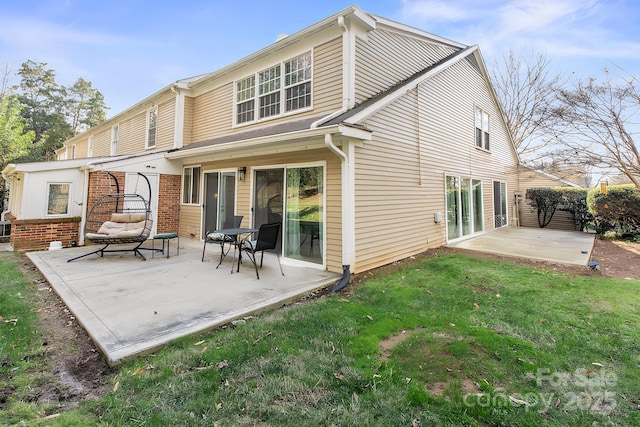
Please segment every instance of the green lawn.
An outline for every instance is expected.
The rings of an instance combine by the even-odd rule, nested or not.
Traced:
[[[639,282],[566,275],[458,255],[447,255],[414,261],[392,274],[370,277],[350,295],[333,295],[294,305],[207,334],[182,339],[156,354],[121,365],[113,378],[109,393],[99,401],[83,403],[77,408],[44,421],[39,425],[95,425],[344,426],[458,426],[462,425],[557,426],[640,425],[640,379]],[[22,401],[19,395],[9,397],[0,414],[0,424],[12,423],[22,414],[29,425],[38,425],[37,419],[51,414],[53,410]],[[2,371],[3,381],[11,381],[20,374]],[[16,296],[2,281],[2,295]],[[18,345],[23,339],[20,334],[7,338]],[[0,302],[4,315],[7,298]]]

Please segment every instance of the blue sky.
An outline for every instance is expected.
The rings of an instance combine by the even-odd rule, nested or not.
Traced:
[[[349,6],[351,2],[328,0],[313,2],[282,0],[276,2],[201,0],[148,1],[126,0],[22,0],[5,2],[0,9],[0,67],[7,65],[15,72],[25,60],[45,62],[53,69],[60,84],[71,85],[79,76],[89,81],[104,94],[112,116],[177,80],[213,71],[239,59],[274,42],[279,34],[291,34]],[[544,51],[555,71],[567,76],[585,77],[600,74],[603,67],[614,69],[618,67],[640,78],[640,2],[633,0],[362,0],[356,3],[363,10],[469,45],[478,44],[489,67],[510,48],[529,54]]]

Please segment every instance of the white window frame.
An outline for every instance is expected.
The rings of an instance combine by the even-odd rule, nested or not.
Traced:
[[[327,218],[327,161],[317,161],[313,162],[291,163],[279,163],[263,165],[252,167],[248,176],[250,180],[250,206],[251,214],[249,223],[254,225],[255,199],[255,171],[275,169],[284,169],[284,191],[286,192],[287,183],[287,169],[298,169],[314,167],[323,167],[323,197],[322,201],[323,207],[323,228],[322,232],[325,237],[325,243],[323,246],[322,260],[324,261],[320,264],[298,260],[284,256],[284,245],[281,249],[281,264],[286,265],[314,268],[314,269],[325,270],[327,262]],[[285,234],[286,222],[284,214],[282,220],[281,236]],[[283,211],[286,211],[286,193],[285,193],[282,201]]]
[[[90,135],[88,139],[87,156],[88,157],[93,157],[94,139],[94,135]]]
[[[283,63],[284,94],[283,101],[285,113],[294,111],[303,110],[311,106],[312,82],[312,63],[313,65],[311,50],[288,60]],[[295,96],[289,96],[289,91],[293,91],[297,87],[305,86],[305,90],[302,96],[299,93]],[[294,99],[301,99],[305,99],[303,106],[294,108],[291,105]],[[309,84],[308,93],[306,88]],[[306,100],[309,97],[308,105]]]
[[[476,105],[474,108],[474,141],[476,148],[482,149],[490,152],[490,118],[489,113]]]
[[[243,77],[234,82],[234,126],[240,126],[259,122],[311,110],[313,106],[313,50],[307,50],[302,53]],[[293,93],[297,87],[305,87],[302,92]],[[276,98],[275,102],[262,105],[266,101],[272,101]]]
[[[158,107],[154,107],[147,110],[146,119],[145,149],[155,148],[157,144],[157,138],[158,116]],[[153,132],[153,137],[150,136]]]
[[[72,182],[47,182],[46,185],[45,211],[45,217],[66,217],[71,215],[71,198],[73,187]],[[68,187],[67,201],[66,208],[66,212],[60,213],[50,213],[50,207],[51,187],[54,185],[67,185]]]
[[[235,99],[235,106],[234,119],[237,124],[251,123],[255,121],[256,104],[255,95],[255,83],[256,75],[252,75],[235,82],[234,86],[236,91],[234,99]],[[239,114],[243,115],[243,120],[238,122]],[[246,106],[247,108],[240,111],[240,106]]]
[[[119,124],[115,124],[117,125],[112,126],[111,131],[110,155],[117,155],[118,148],[119,132]]]
[[[202,177],[203,173],[201,165],[192,165],[183,167],[182,177],[181,200],[181,205],[200,205],[202,186]],[[190,189],[188,193],[184,190],[187,190],[186,185],[186,171],[188,170],[192,171],[189,176],[190,182],[188,189]],[[193,190],[194,182],[197,182],[198,187],[195,192]],[[195,179],[196,175],[196,168],[197,170],[197,180]]]
[[[75,159],[76,157],[76,144],[73,144],[71,147],[71,159]]]

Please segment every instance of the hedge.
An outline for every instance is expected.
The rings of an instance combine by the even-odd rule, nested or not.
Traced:
[[[632,185],[621,185],[608,187],[607,195],[597,190],[590,191],[587,200],[589,210],[594,216],[593,224],[596,231],[600,234],[613,233],[618,237],[636,236],[640,235],[640,190]]]

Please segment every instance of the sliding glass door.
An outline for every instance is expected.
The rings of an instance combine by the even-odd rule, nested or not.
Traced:
[[[507,197],[507,193],[506,182],[495,181],[493,182],[494,210],[494,216],[495,228],[499,228],[508,225]]]
[[[203,218],[203,234],[209,231],[222,228],[227,215],[234,215],[235,210],[236,176],[235,170],[226,172],[206,172],[204,175],[204,182],[205,186],[204,191]]]
[[[447,234],[447,239],[452,240],[478,232],[483,230],[482,187],[482,182],[479,180],[454,176],[446,176]]]
[[[324,166],[296,167],[289,167],[260,170],[255,170],[254,181],[254,229],[265,223],[282,222],[282,255],[287,258],[317,264],[323,264],[324,244]]]

